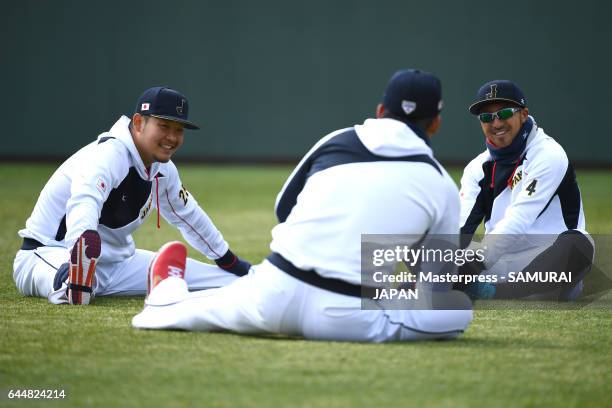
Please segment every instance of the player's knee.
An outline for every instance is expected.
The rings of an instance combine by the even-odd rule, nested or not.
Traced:
[[[560,234],[555,242],[553,246],[558,254],[564,254],[569,255],[569,259],[573,259],[575,264],[579,260],[581,264],[592,262],[594,251],[594,244],[590,237],[578,230],[570,229]]]
[[[578,230],[567,230],[561,235],[571,236],[574,249],[589,259],[592,259],[594,254],[594,243],[591,237]]]

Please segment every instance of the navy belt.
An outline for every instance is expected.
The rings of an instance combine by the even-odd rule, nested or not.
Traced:
[[[377,288],[353,284],[347,282],[339,279],[322,277],[313,270],[305,270],[298,268],[278,253],[272,252],[267,258],[268,261],[284,272],[297,279],[310,285],[336,293],[356,297],[375,298]]]
[[[39,247],[44,246],[42,243],[34,239],[30,238],[24,238],[21,248],[21,250],[33,250],[38,248]]]

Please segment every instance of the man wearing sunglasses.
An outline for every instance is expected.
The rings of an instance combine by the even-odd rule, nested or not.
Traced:
[[[472,242],[471,247],[484,250],[485,256],[484,262],[471,264],[462,269],[462,273],[492,275],[495,279],[486,283],[478,283],[461,287],[475,298],[532,298],[562,300],[573,300],[580,295],[583,285],[582,279],[590,269],[594,251],[591,238],[586,232],[582,202],[574,171],[563,148],[539,126],[529,112],[524,94],[515,83],[505,80],[495,80],[486,83],[479,88],[475,99],[468,111],[478,117],[487,148],[466,166],[461,181],[461,228],[463,245],[467,245],[483,220],[485,236],[481,243]]]

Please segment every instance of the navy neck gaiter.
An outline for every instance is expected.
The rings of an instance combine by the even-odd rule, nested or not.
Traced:
[[[520,128],[518,133],[510,145],[499,148],[490,143],[488,139],[486,139],[486,145],[492,158],[492,160],[501,164],[512,164],[517,162],[525,150],[527,139],[535,123],[531,117],[530,116]]]

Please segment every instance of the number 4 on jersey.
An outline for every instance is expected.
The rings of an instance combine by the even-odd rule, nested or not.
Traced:
[[[526,187],[526,191],[528,191],[528,196],[531,196],[537,190],[535,190],[537,182],[537,180],[535,179]]]

